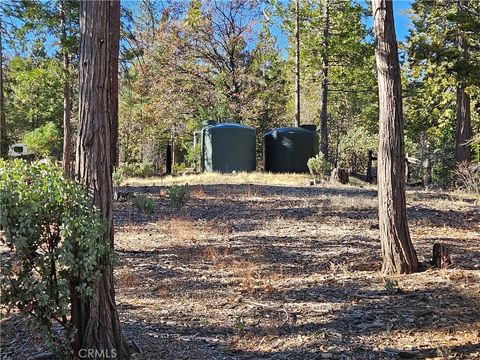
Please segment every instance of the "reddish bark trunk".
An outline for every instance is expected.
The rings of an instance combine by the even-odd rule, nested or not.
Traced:
[[[85,0],[80,2],[80,75],[79,98],[79,128],[76,158],[76,178],[85,185],[95,204],[108,224],[107,232],[98,240],[108,244],[113,249],[112,194],[112,129],[116,122],[114,118],[117,114],[112,107],[118,94],[112,81],[111,70],[114,66],[110,63],[116,58],[111,53],[115,39],[112,35],[111,3],[117,1],[93,1]],[[92,349],[100,353],[115,354],[117,359],[129,359],[129,352],[120,328],[120,322],[116,308],[112,265],[107,263],[103,265],[101,278],[96,290],[96,296],[89,300],[81,300],[75,292],[72,297],[72,320],[77,329],[74,347],[76,351]]]
[[[472,137],[470,102],[470,97],[465,90],[466,87],[464,78],[460,78],[460,83],[457,88],[456,99],[457,100],[456,107],[456,138],[455,161],[457,165],[463,162],[470,162],[471,158],[471,151],[469,142]],[[464,60],[468,60],[468,50],[464,35],[459,31],[457,39],[458,50],[462,53]],[[457,5],[457,11],[460,15],[464,11],[466,4],[466,0],[458,0]]]
[[[398,53],[394,24],[392,1],[382,0],[372,0],[375,37],[375,51],[377,67],[379,92],[379,113],[380,117],[379,136],[378,169],[379,225],[383,259],[382,271],[387,274],[395,274],[410,273],[418,271],[418,262],[415,250],[411,241],[406,216],[405,179],[405,164],[403,112],[400,72]]]

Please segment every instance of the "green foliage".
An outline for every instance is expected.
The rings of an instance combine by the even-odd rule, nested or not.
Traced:
[[[387,292],[391,295],[401,292],[401,289],[397,280],[386,280],[384,283],[385,288]]]
[[[238,315],[235,319],[235,322],[234,327],[237,333],[242,334],[245,332],[246,325],[244,320],[243,317],[239,316]]]
[[[15,57],[8,62],[8,70],[5,81],[5,115],[7,119],[7,130],[12,141],[18,141],[27,132],[42,126],[49,122],[59,124],[62,118],[63,106],[63,91],[61,63],[56,59],[46,59],[34,60],[31,58],[25,58]]]
[[[122,174],[122,177],[140,177],[145,178],[152,177],[155,173],[153,165],[149,163],[123,163],[118,166],[117,173]]]
[[[125,178],[124,170],[121,168],[116,168],[114,172],[112,174],[112,181],[114,185],[114,186],[118,187],[121,186],[121,185]]]
[[[179,174],[183,173],[186,169],[186,164],[184,163],[174,163],[172,167],[172,172],[175,174]]]
[[[167,195],[169,198],[172,205],[175,209],[179,209],[183,207],[188,201],[190,198],[190,188],[188,184],[184,185],[174,185],[170,186],[167,190]]]
[[[138,18],[133,19],[135,27],[139,29],[139,33],[134,35],[142,39],[137,54],[122,81],[120,101],[121,116],[120,121],[121,158],[125,161],[152,161],[156,166],[165,161],[165,149],[167,142],[175,141],[175,163],[192,166],[193,157],[192,144],[193,132],[200,129],[202,120],[212,120],[241,122],[258,128],[258,145],[263,133],[273,127],[284,124],[286,103],[288,95],[285,85],[284,62],[281,51],[264,23],[260,32],[253,24],[260,14],[257,0],[206,2],[196,0],[184,3],[180,12],[174,7],[168,9],[169,14],[158,21],[152,37],[151,25],[154,21],[145,23],[144,19],[150,12],[139,11]],[[151,159],[144,155],[144,148],[156,150],[157,158]]]
[[[9,309],[18,308],[49,341],[53,341],[52,323],[56,321],[65,327],[71,337],[74,330],[69,318],[70,302],[73,287],[78,296],[85,299],[93,297],[102,264],[110,264],[112,260],[108,245],[98,240],[106,228],[97,209],[93,208],[92,201],[82,187],[72,180],[64,178],[62,171],[51,164],[33,163],[29,164],[19,160],[9,162],[0,159],[0,224],[4,231],[5,242],[11,251],[2,257],[2,266],[0,272],[1,305]]]
[[[353,172],[361,173],[366,171],[368,159],[368,151],[372,151],[376,153],[378,149],[378,135],[369,133],[368,130],[360,126],[348,130],[346,134],[340,138],[340,143],[338,147],[338,165],[349,169]]]
[[[314,178],[315,179],[323,179],[328,171],[330,167],[329,163],[325,160],[323,153],[319,152],[316,156],[309,159],[307,163],[307,165],[311,174]]]
[[[136,197],[135,197],[132,203],[133,206],[142,213],[145,214],[150,214],[154,212],[155,208],[155,201],[145,195],[142,194]]]
[[[417,145],[414,156],[421,159],[430,158],[433,162],[433,182],[445,186],[451,186],[453,182],[456,127],[457,86],[466,85],[465,91],[471,96],[471,123],[474,134],[480,130],[479,94],[480,76],[480,52],[478,46],[472,45],[480,41],[479,31],[480,25],[480,3],[476,1],[466,1],[461,7],[459,2],[440,0],[433,2],[426,0],[415,0],[412,4],[412,25],[405,47],[407,58],[404,69],[405,81],[405,128],[407,136]],[[459,37],[464,37],[466,52],[459,48]],[[477,153],[473,146],[473,160]]]
[[[25,134],[23,138],[23,142],[27,145],[30,151],[34,152],[37,156],[41,157],[45,157],[52,156],[56,150],[57,152],[61,147],[62,142],[62,138],[60,132],[57,127],[53,122],[48,122],[40,127],[32,131]]]
[[[364,2],[346,1],[314,1],[300,0],[300,61],[301,83],[301,122],[305,124],[309,123],[318,125],[320,121],[322,88],[322,75],[324,59],[329,61],[328,78],[327,119],[329,147],[329,162],[338,163],[338,146],[347,132],[358,126],[365,128],[372,134],[378,132],[378,96],[374,50],[369,30],[365,24],[364,17],[370,14],[370,9],[363,6]],[[277,1],[279,15],[282,20],[282,26],[286,31],[289,38],[287,70],[288,90],[290,94],[294,94],[295,32],[295,2]],[[294,97],[290,96],[288,116],[292,119],[295,110]],[[328,25],[325,20],[324,4],[328,4]],[[324,28],[328,31],[328,47],[325,46]]]

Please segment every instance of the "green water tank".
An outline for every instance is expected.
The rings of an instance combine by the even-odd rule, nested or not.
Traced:
[[[315,125],[304,125],[300,127],[278,128],[268,132],[264,136],[264,167],[265,171],[276,173],[303,173],[308,172],[308,168],[307,163],[310,158],[318,154],[319,148],[319,141]]]
[[[248,172],[256,170],[256,132],[254,128],[235,123],[210,123],[202,129],[201,138],[201,163],[202,171],[209,172],[217,172],[228,173],[234,171],[246,171]]]

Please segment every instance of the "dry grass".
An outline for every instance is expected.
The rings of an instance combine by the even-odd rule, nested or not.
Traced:
[[[131,270],[125,269],[126,270],[118,271],[115,277],[116,282],[116,286],[130,288],[138,286],[141,282],[141,279],[139,278],[139,274],[132,272]]]
[[[228,227],[224,224],[211,221],[193,221],[192,219],[176,216],[168,220],[159,222],[158,225],[162,229],[166,227],[169,237],[181,242],[190,241],[195,243],[203,239],[210,239],[225,235],[229,232]]]
[[[166,186],[183,184],[196,185],[236,184],[268,184],[298,186],[303,186],[310,183],[310,176],[306,174],[277,174],[258,172],[246,173],[248,172],[241,172],[234,174],[206,173],[194,174],[175,176],[145,178],[129,178],[124,181],[124,185],[135,186]]]

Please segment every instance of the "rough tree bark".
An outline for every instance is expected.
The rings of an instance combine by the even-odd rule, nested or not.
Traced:
[[[329,61],[328,57],[329,19],[329,0],[324,0],[323,26],[322,61],[322,74],[321,97],[321,111],[320,115],[321,127],[321,136],[320,147],[321,151],[324,155],[324,159],[328,160],[329,156],[328,133],[328,126],[327,122],[328,118],[328,110],[327,106],[328,102],[328,75]]]
[[[111,25],[111,3],[116,0],[96,1],[82,0],[80,4],[80,49],[79,126],[76,157],[76,178],[86,186],[95,206],[100,210],[102,216],[108,223],[107,232],[98,240],[106,243],[113,248],[112,195],[112,153],[111,148],[113,127],[116,123],[115,117],[116,111],[112,108],[112,97],[119,96],[114,91],[111,74],[113,56],[111,52],[114,47]],[[102,270],[102,274],[96,290],[95,298],[88,300],[82,300],[74,292],[72,298],[72,320],[77,329],[76,337],[73,345],[78,354],[79,349],[92,349],[104,354],[108,353],[111,358],[114,351],[117,359],[129,359],[129,351],[121,331],[119,318],[116,308],[112,265],[105,263]]]
[[[404,133],[402,96],[398,50],[394,25],[392,1],[384,0],[372,0],[375,38],[375,51],[378,77],[379,97],[379,122],[378,181],[379,215],[379,225],[383,259],[382,271],[386,274],[403,274],[418,271],[418,260],[410,236],[406,216],[405,179],[404,175],[405,171]]]
[[[455,161],[457,165],[463,162],[470,162],[471,158],[471,151],[469,143],[468,143],[472,136],[470,101],[470,95],[465,91],[466,85],[464,79],[459,79],[461,83],[457,86],[456,99],[456,138]],[[463,57],[466,61],[468,58],[468,51],[465,37],[459,32],[457,39],[457,46]],[[465,0],[458,0],[457,5],[457,13],[463,13],[465,6]]]
[[[63,167],[66,176],[70,177],[72,172],[71,165],[71,118],[72,106],[70,80],[70,60],[67,48],[64,44],[63,49],[63,63],[64,79],[63,98],[64,102],[63,109],[63,128],[64,132],[63,137]],[[60,14],[62,30],[62,40],[65,40],[67,36],[66,23],[66,17],[65,0],[60,3]]]
[[[300,100],[301,100],[300,95],[301,90],[300,89],[300,0],[296,0],[295,21],[295,104],[296,108],[295,117],[295,126],[300,128],[301,121],[301,117],[300,113],[301,109]]]

